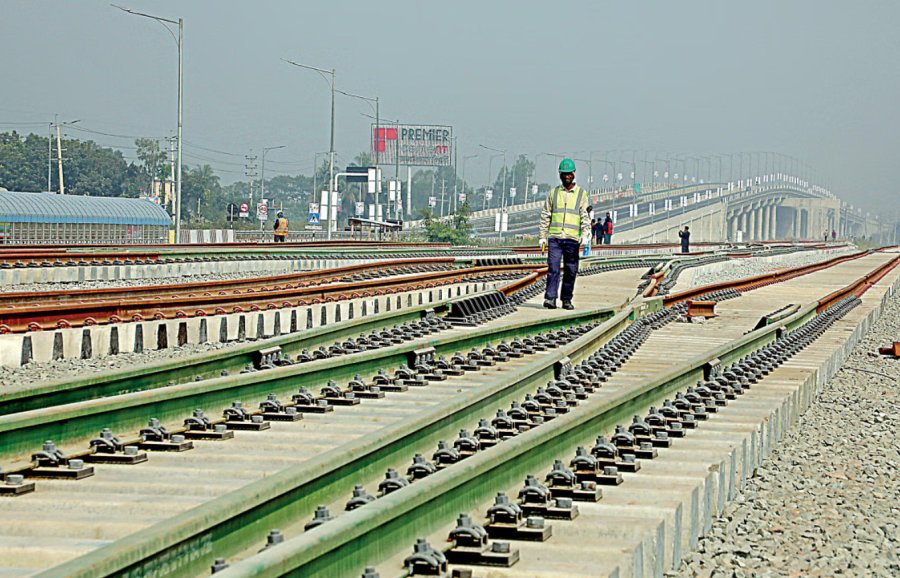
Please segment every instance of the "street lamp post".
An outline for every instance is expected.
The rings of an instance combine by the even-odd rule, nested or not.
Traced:
[[[261,199],[265,199],[265,161],[266,155],[269,151],[284,148],[286,148],[286,145],[280,145],[272,147],[264,147],[262,150],[261,173]]]
[[[501,201],[500,206],[501,210],[506,209],[506,191],[507,167],[506,150],[493,148],[480,144],[479,146],[487,150],[496,152],[501,153],[504,159],[504,170],[503,189],[501,192]],[[500,156],[499,154],[492,156]]]
[[[113,4],[112,6],[130,14],[149,18],[157,21],[170,33],[177,43],[178,51],[178,88],[177,153],[175,208],[175,244],[181,243],[181,203],[182,181],[182,163],[183,137],[182,133],[183,119],[183,19],[173,20],[150,15]],[[178,34],[177,39],[170,28],[166,24],[178,25]]]
[[[371,105],[373,101],[375,104],[374,108],[376,124],[375,135],[377,140],[378,131],[380,127],[380,120],[379,97],[372,98],[336,89],[336,92],[346,96],[359,99],[365,101]],[[379,195],[380,181],[375,186],[374,198],[375,210],[375,219],[377,222],[378,218],[380,205],[379,204]],[[378,147],[374,146],[376,172],[379,164],[379,154]]]
[[[302,68],[318,72],[324,76],[326,74],[330,75],[331,97],[331,118],[330,145],[329,154],[330,158],[329,165],[329,183],[334,183],[334,159],[335,151],[334,146],[335,128],[335,83],[336,69],[328,70],[299,63],[285,59],[281,59],[290,64]],[[332,212],[336,208],[332,206],[332,199],[333,191],[328,191],[327,205],[329,208],[327,217],[327,239],[331,241],[334,216]]]
[[[465,179],[466,165],[466,161],[471,158],[475,158],[479,156],[478,154],[474,154],[470,155],[464,155],[462,162],[462,172],[461,179],[463,183],[463,191],[465,191],[466,182]]]

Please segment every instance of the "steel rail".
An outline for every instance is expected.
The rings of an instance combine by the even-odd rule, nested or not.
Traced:
[[[194,408],[202,408],[212,415],[218,415],[235,400],[240,399],[247,403],[262,401],[271,393],[282,395],[296,392],[301,385],[316,389],[332,379],[337,382],[348,381],[356,374],[373,375],[379,370],[406,364],[411,353],[423,347],[433,347],[438,355],[448,355],[502,340],[549,330],[573,323],[607,318],[613,314],[610,309],[603,308],[529,321],[521,321],[501,326],[474,327],[456,335],[437,334],[432,337],[342,356],[339,361],[329,358],[249,373],[228,376],[59,405],[49,405],[38,409],[0,416],[0,457],[25,456],[47,439],[68,444],[88,440],[106,426],[118,431],[141,429],[150,417],[157,417],[164,423],[178,422],[191,414]]]
[[[546,455],[559,455],[559,448],[573,444],[585,426],[610,423],[653,399],[692,382],[702,374],[702,366],[714,357],[727,363],[773,340],[779,328],[794,328],[815,314],[815,302],[789,317],[694,358],[640,388],[617,394],[613,400],[590,400],[580,408],[413,484],[416,490],[400,490],[258,556],[236,564],[222,576],[266,576],[298,571],[304,576],[331,575],[384,557],[385,531],[393,543],[408,543],[447,519],[444,514],[467,510],[487,496],[482,474],[519,477],[521,468],[531,468],[537,459],[546,462]],[[349,487],[361,468],[380,468],[424,443],[431,445],[437,432],[430,430],[423,436],[423,415],[412,424],[405,423],[388,433],[363,440],[364,448],[345,446],[311,464],[296,466],[46,572],[45,576],[91,576],[153,572],[165,564],[182,575],[202,573],[214,556],[227,556],[241,546],[258,541],[263,528],[278,527],[296,518],[296,511],[311,512],[316,504],[334,500]],[[506,379],[541,384],[552,374],[554,364],[566,357],[578,362],[594,347],[626,325],[630,316],[645,314],[662,300],[635,300],[607,322],[559,350],[541,356]],[[452,408],[438,408],[428,417],[460,415],[452,410],[471,406],[471,399],[455,399]],[[462,422],[454,421],[446,425],[451,431]],[[479,408],[490,407],[489,400]]]
[[[136,367],[130,367],[92,375],[56,380],[34,388],[0,395],[0,415],[4,415],[104,397],[165,387],[174,383],[219,377],[225,372],[237,372],[254,363],[258,351],[265,347],[280,347],[283,354],[294,356],[305,349],[310,350],[362,334],[419,319],[430,309],[440,310],[453,302],[471,297],[468,293],[462,296],[445,300],[443,304],[429,304],[375,314],[270,338],[263,341],[250,341],[227,348],[184,358],[165,359]]]
[[[32,291],[0,293],[0,307],[22,307],[29,304],[53,302],[62,303],[71,301],[86,302],[109,299],[149,298],[158,299],[164,296],[202,294],[224,291],[267,291],[292,288],[298,284],[325,284],[346,281],[347,275],[361,275],[373,272],[383,272],[384,276],[409,273],[411,268],[418,266],[450,266],[459,261],[453,257],[435,257],[431,258],[404,259],[330,268],[321,270],[304,271],[275,275],[267,275],[230,280],[218,280],[161,285],[145,285],[133,287],[113,287],[84,289],[74,292],[68,289],[36,292]]]
[[[19,308],[6,308],[0,311],[0,332],[19,332],[29,330],[41,330],[44,326],[61,328],[150,319],[174,319],[249,311],[286,308],[384,294],[391,294],[403,290],[428,288],[470,280],[481,280],[507,274],[526,274],[535,270],[533,265],[494,265],[354,282],[335,283],[325,286],[298,286],[254,293],[218,294],[170,297],[170,300],[150,300],[134,298],[103,300],[88,302],[31,305]]]
[[[706,293],[724,289],[734,289],[740,291],[750,290],[775,283],[786,281],[804,275],[829,268],[842,263],[861,258],[871,253],[867,251],[862,251],[848,255],[840,256],[821,262],[803,266],[775,271],[734,281],[728,281],[695,287],[663,297],[664,306],[668,307],[697,297]]]
[[[537,355],[526,365],[504,375],[502,381],[451,399],[444,405],[432,408],[374,435],[344,445],[313,460],[287,469],[108,546],[47,571],[46,576],[102,576],[146,571],[158,566],[161,559],[180,558],[178,574],[187,575],[201,573],[208,562],[189,553],[227,544],[248,543],[258,538],[259,528],[275,525],[292,511],[314,509],[316,504],[344,493],[362,469],[381,468],[423,444],[431,445],[469,423],[475,415],[517,396],[552,377],[555,364],[566,357],[580,359],[583,352],[600,345],[627,324],[629,310],[617,313],[604,309],[530,322],[535,328],[554,321],[567,325],[579,319],[592,319],[601,314],[608,319],[602,325],[565,346]]]
[[[640,409],[657,402],[703,378],[704,366],[713,361],[727,365],[775,340],[781,331],[795,329],[815,316],[823,299],[802,305],[795,313],[764,328],[751,332],[697,356],[636,388],[616,392],[610,399],[590,398],[581,406],[537,428],[533,428],[499,444],[478,452],[459,463],[439,471],[357,509],[343,514],[311,531],[305,532],[272,548],[235,563],[221,573],[222,578],[265,578],[289,574],[316,577],[354,575],[361,568],[382,562],[393,554],[388,544],[412,544],[417,537],[436,532],[459,512],[465,512],[490,499],[498,487],[511,486],[536,470],[544,469],[558,456],[571,454],[575,447],[589,442],[596,431],[609,430],[615,423],[621,423]],[[881,265],[841,290],[847,296],[890,271]],[[224,548],[215,555],[227,555]]]

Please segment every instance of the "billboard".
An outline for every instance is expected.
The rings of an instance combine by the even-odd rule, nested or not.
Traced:
[[[378,154],[379,164],[389,165],[397,163],[406,166],[451,166],[453,141],[452,127],[441,125],[399,125],[372,127],[372,150]]]

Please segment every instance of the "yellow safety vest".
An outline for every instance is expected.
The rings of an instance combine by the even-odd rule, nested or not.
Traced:
[[[288,230],[288,224],[287,219],[282,217],[277,220],[277,227],[275,230],[274,234],[280,236],[287,236],[289,231]]]
[[[581,205],[586,191],[576,184],[572,191],[568,191],[562,186],[556,187],[551,193],[553,199],[550,225],[548,235],[560,235],[579,240],[581,236]]]

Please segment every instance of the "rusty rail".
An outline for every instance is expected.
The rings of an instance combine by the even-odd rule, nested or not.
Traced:
[[[164,285],[152,285],[133,287],[115,287],[80,290],[76,293],[69,290],[14,292],[0,294],[0,308],[20,307],[35,304],[102,301],[116,299],[158,299],[162,297],[190,296],[220,292],[239,293],[261,292],[347,281],[346,276],[383,271],[390,275],[402,274],[404,269],[426,265],[452,265],[456,259],[451,257],[428,258],[408,259],[332,268],[316,271],[305,271],[279,275],[230,280],[207,281]]]
[[[469,281],[482,281],[502,275],[533,273],[537,267],[525,265],[495,265],[467,268],[361,281],[336,283],[328,285],[236,294],[210,294],[174,297],[167,300],[123,299],[78,303],[44,304],[0,311],[0,333],[27,331],[39,331],[45,328],[61,328],[152,319],[165,319],[193,317],[268,309],[276,309],[432,288],[444,285]]]
[[[853,295],[860,297],[885,276],[900,263],[900,254],[857,280],[854,283],[833,292],[818,301],[817,309],[817,313],[821,312],[834,304],[844,298]]]
[[[804,275],[832,267],[842,263],[860,258],[869,254],[868,250],[837,257],[818,263],[771,272],[734,281],[729,281],[700,286],[666,296],[663,299],[664,306],[668,307],[697,297],[704,294],[724,289],[734,289],[740,291],[747,291],[768,285],[785,281]]]

